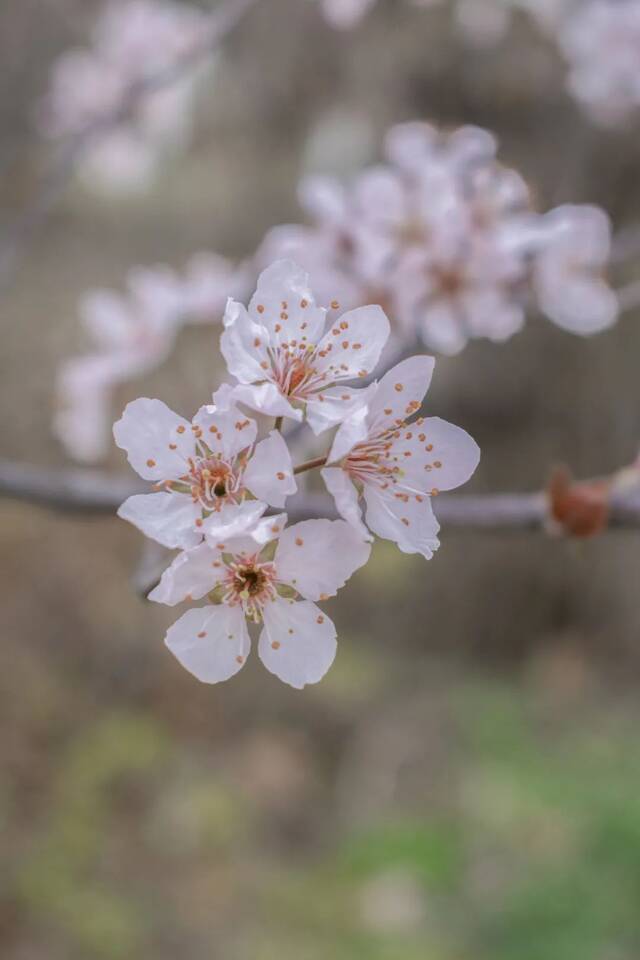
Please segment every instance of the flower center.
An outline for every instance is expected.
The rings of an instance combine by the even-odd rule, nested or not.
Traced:
[[[227,573],[222,583],[223,591],[222,599],[224,603],[234,606],[241,604],[246,616],[255,622],[260,622],[264,604],[269,601],[275,599],[277,594],[276,583],[276,571],[273,562],[259,562],[257,555],[250,557],[243,555],[227,564]]]
[[[326,373],[318,373],[314,367],[315,351],[311,345],[302,341],[293,340],[279,345],[272,354],[272,363],[273,377],[283,394],[290,397],[302,400],[326,383]]]
[[[199,501],[205,509],[212,511],[219,511],[226,502],[238,503],[242,497],[241,476],[235,474],[231,465],[215,457],[208,457],[189,461],[190,469],[188,474],[181,480],[188,485],[194,501]]]
[[[238,595],[246,593],[251,597],[258,595],[265,588],[268,578],[264,570],[252,565],[238,567],[234,575],[234,581]]]
[[[401,468],[396,462],[391,452],[394,440],[401,436],[395,428],[384,432],[375,437],[355,446],[344,462],[344,467],[354,479],[364,482],[378,482],[385,488],[392,483],[397,483],[397,474],[401,473]]]

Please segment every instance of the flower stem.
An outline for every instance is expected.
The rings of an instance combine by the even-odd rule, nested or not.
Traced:
[[[293,471],[294,475],[296,475],[325,465],[327,461],[327,456],[322,456],[307,461],[295,467]]]
[[[280,416],[275,419],[274,429],[282,433],[283,418],[284,417]]]

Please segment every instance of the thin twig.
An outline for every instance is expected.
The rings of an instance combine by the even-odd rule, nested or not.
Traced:
[[[327,455],[315,458],[314,458],[294,467],[293,474],[297,475],[310,470],[322,467],[327,463]]]
[[[6,283],[36,230],[42,225],[68,185],[82,156],[87,149],[131,114],[145,97],[172,84],[207,58],[222,39],[234,29],[248,11],[259,0],[223,0],[209,16],[208,23],[199,34],[197,43],[168,67],[131,85],[124,99],[113,112],[89,124],[86,128],[67,140],[56,153],[49,167],[45,172],[30,204],[7,229],[0,241],[0,286]]]

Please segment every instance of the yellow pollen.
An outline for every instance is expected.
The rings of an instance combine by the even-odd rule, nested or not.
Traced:
[[[179,425],[177,428],[177,433],[182,434],[184,433],[186,428],[182,425]]]
[[[261,304],[257,306],[257,312],[261,314],[264,313],[265,307]]]
[[[175,450],[177,449],[177,445],[172,443],[169,444],[169,449],[171,450]]]
[[[254,347],[258,348],[261,344],[261,341],[257,336],[254,340]]]
[[[277,650],[279,649],[281,645],[280,642],[276,641],[273,641],[271,644],[272,649]]]
[[[339,309],[339,302],[336,300],[332,300],[330,305],[331,309],[335,310]]]
[[[156,461],[152,459],[148,459],[146,462],[148,467],[150,467],[151,468],[156,466]]]
[[[202,638],[206,637],[206,631],[202,631],[197,634],[197,637],[201,639]]]
[[[397,383],[394,385],[394,389],[398,392],[402,392],[404,388],[402,384],[401,383]]]
[[[276,333],[280,332],[282,328],[280,324],[276,323],[274,328]]]
[[[300,302],[300,307],[304,309],[305,308],[308,306],[308,302],[306,299],[302,299]]]
[[[295,540],[296,545],[298,546],[302,546],[304,542],[302,538],[297,537]]]

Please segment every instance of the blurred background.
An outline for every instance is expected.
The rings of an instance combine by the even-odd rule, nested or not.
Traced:
[[[337,662],[322,683],[298,693],[265,672],[255,657],[233,681],[214,687],[199,685],[166,651],[161,641],[176,612],[140,600],[131,584],[144,538],[117,518],[71,516],[5,500],[0,502],[0,756],[0,954],[4,960],[165,959],[284,960],[636,960],[640,953],[640,607],[638,534],[615,533],[581,544],[529,534],[471,534],[443,530],[441,550],[430,563],[379,542],[370,562],[328,608],[340,631]],[[104,198],[75,183],[35,238],[2,296],[0,455],[46,466],[68,462],[50,429],[57,366],[84,347],[76,306],[87,287],[121,287],[131,265],[165,263],[178,268],[198,248],[240,258],[255,249],[268,226],[300,219],[295,187],[302,172],[349,173],[378,156],[384,130],[403,119],[480,124],[500,136],[502,160],[528,178],[542,208],[570,201],[604,205],[617,229],[640,219],[640,138],[632,124],[606,131],[593,127],[564,91],[564,66],[555,48],[518,12],[505,36],[489,48],[475,47],[454,29],[447,4],[427,12],[382,0],[352,33],[331,30],[312,0],[263,0],[223,45],[199,95],[193,144],[142,195]],[[470,491],[539,490],[553,462],[567,462],[579,477],[606,473],[635,458],[640,437],[638,314],[629,313],[607,334],[583,341],[537,318],[503,347],[475,341],[457,358],[438,360],[428,411],[466,427],[480,443],[484,457]],[[57,55],[85,41],[100,3],[87,0],[3,0],[0,10],[0,225],[10,223],[31,197],[48,148],[33,133],[33,115]],[[186,329],[167,364],[120,393],[116,410],[137,395],[158,396],[187,416],[206,399],[223,374],[214,327]],[[109,466],[126,470],[114,449]]]

